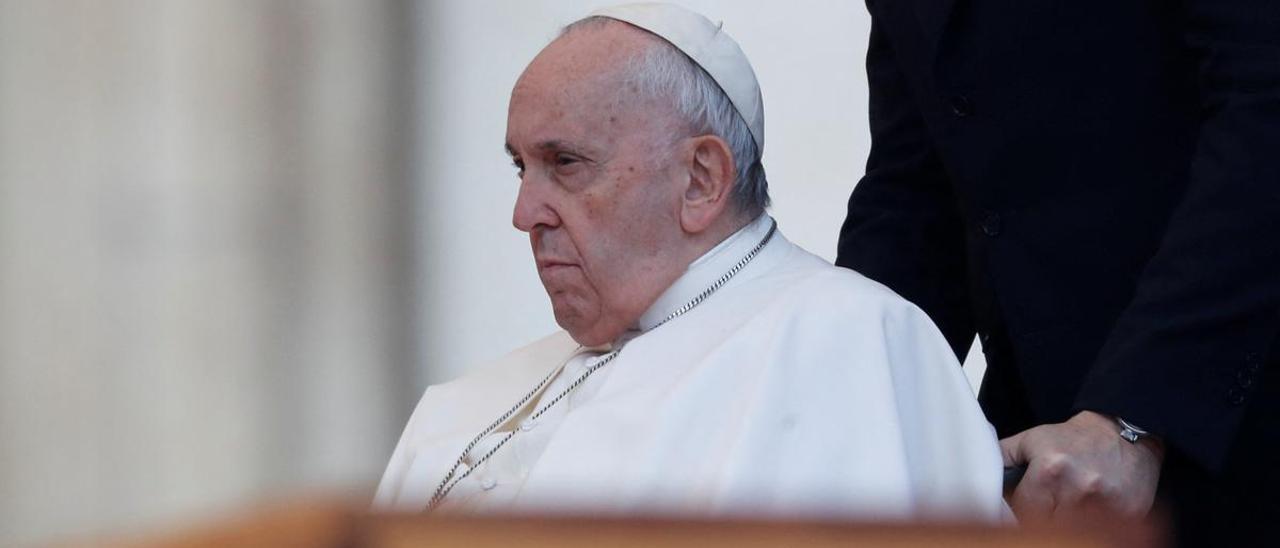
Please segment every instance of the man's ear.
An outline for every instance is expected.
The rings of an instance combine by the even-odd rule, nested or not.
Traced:
[[[685,232],[693,234],[700,233],[712,225],[730,205],[732,191],[737,174],[732,153],[726,142],[717,136],[704,135],[691,138],[686,156],[689,169],[689,181],[684,193],[680,214],[681,225]]]

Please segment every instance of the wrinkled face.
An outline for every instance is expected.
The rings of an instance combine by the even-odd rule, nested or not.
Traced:
[[[509,108],[507,147],[519,172],[520,187],[512,224],[528,233],[540,278],[549,296],[557,321],[580,344],[595,345],[610,342],[630,326],[683,271],[689,262],[677,251],[682,244],[678,215],[681,195],[678,143],[682,136],[671,106],[643,98],[622,78],[623,59],[649,45],[652,38],[621,23],[577,31],[552,42],[528,67],[513,90]]]

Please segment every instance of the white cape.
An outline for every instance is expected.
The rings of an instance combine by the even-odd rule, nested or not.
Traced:
[[[803,251],[777,233],[759,255],[732,280],[689,313],[626,342],[623,352],[548,413],[533,432],[520,432],[450,493],[442,509],[692,516],[749,516],[870,519],[929,518],[1000,520],[1008,514],[1001,496],[1001,459],[993,430],[985,420],[949,346],[925,313],[883,286]],[[550,373],[565,364],[559,386],[576,377],[602,351],[582,348],[561,331],[521,349],[461,379],[428,388],[412,415],[379,486],[374,507],[385,510],[421,511],[467,443]],[[764,215],[697,261],[646,313],[638,327],[647,329],[711,284],[761,240],[771,219]],[[544,404],[558,387],[543,392]]]

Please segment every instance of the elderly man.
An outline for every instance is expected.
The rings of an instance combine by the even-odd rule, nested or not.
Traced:
[[[457,381],[428,388],[407,426],[378,490],[375,508],[407,510],[508,511],[886,518],[938,516],[990,519],[1001,515],[1001,461],[993,432],[984,419],[946,341],[920,310],[873,281],[828,263],[786,241],[764,209],[768,199],[762,164],[763,112],[755,75],[735,42],[703,16],[664,4],[608,8],[570,26],[531,63],[514,88],[509,107],[507,147],[521,178],[513,225],[529,235],[538,272],[562,331]]]

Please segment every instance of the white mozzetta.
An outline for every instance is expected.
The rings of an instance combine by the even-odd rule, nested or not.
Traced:
[[[762,239],[772,222],[765,214],[697,260],[614,345],[625,345],[620,355],[535,421],[527,421],[530,409],[543,406],[610,348],[582,348],[563,331],[523,348],[459,380],[430,387],[413,413],[379,486],[374,508],[420,512],[467,444],[550,372],[559,371],[540,396],[471,451],[472,463],[514,428],[520,432],[447,495],[439,510],[454,512],[569,512],[592,515],[747,516],[882,519],[939,517],[1001,520],[1006,510],[1001,497],[1001,460],[993,430],[985,420],[951,350],[926,314],[888,289],[852,271],[836,267],[788,242],[779,231],[743,270],[693,310],[649,332],[643,332],[712,284]]]

